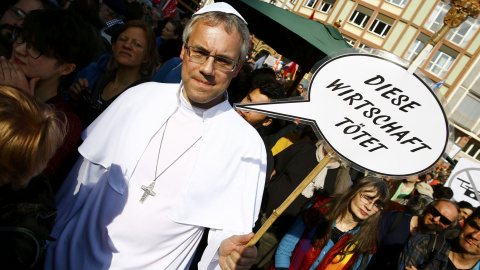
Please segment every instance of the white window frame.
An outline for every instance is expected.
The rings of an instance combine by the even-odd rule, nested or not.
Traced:
[[[424,46],[426,44],[417,38],[412,44],[406,53],[404,58],[408,61],[412,61],[418,54]]]
[[[344,40],[353,47],[356,42],[356,40],[347,36],[343,36]]]
[[[403,8],[405,7],[407,2],[409,1],[407,0],[385,0],[385,2],[389,3],[396,6]]]
[[[317,0],[306,0],[304,3],[304,7],[310,8],[313,9],[317,3],[319,1]],[[310,2],[311,4],[313,1],[313,5],[309,6]]]
[[[456,59],[454,58],[450,55],[440,50],[438,50],[428,65],[427,64],[426,70],[432,74],[440,78],[443,78],[455,61]],[[447,60],[443,63],[438,63],[444,58],[442,57],[446,57]],[[435,67],[436,68],[440,69],[437,71],[435,71]]]
[[[371,16],[360,12],[361,11],[355,10],[352,14],[352,16],[350,17],[348,22],[363,29],[364,29],[367,23]],[[360,24],[355,23],[355,21],[357,18],[359,14],[365,16],[362,20]]]
[[[471,39],[475,33],[480,27],[480,22],[477,20],[470,17],[468,17],[462,24],[455,28],[451,29],[448,34],[446,38],[449,41],[463,48],[464,48]],[[459,42],[455,41],[459,36],[460,40]],[[460,32],[466,29],[467,29],[465,33]]]
[[[290,0],[291,5],[292,4],[295,4],[296,0]]]
[[[469,91],[460,102],[458,107],[461,109],[456,109],[453,113],[452,120],[461,126],[473,132],[476,132],[473,130],[478,130],[478,114],[479,116],[478,108],[480,103],[480,99],[477,96],[470,92]],[[469,151],[471,149],[467,149],[468,151],[464,151],[464,153],[468,153]],[[464,102],[470,103],[469,105]],[[470,102],[467,101],[471,100]]]
[[[322,1],[322,2],[317,9],[317,11],[321,12],[322,13],[329,14],[333,7],[336,1],[334,0],[333,3],[325,1],[325,0]],[[326,5],[328,5],[327,10],[325,11],[323,10]]]
[[[375,49],[363,43],[360,43],[357,48],[361,50],[362,51],[368,52],[370,53]]]
[[[434,33],[438,31],[444,23],[443,20],[446,14],[450,8],[450,5],[442,1],[441,0],[437,6],[436,6],[434,11],[427,21],[424,27]]]
[[[375,35],[379,36],[383,38],[386,37],[386,36],[391,29],[392,27],[392,25],[377,18],[375,18],[373,22],[369,28],[368,32],[369,32]],[[380,34],[376,32],[375,31],[375,30],[378,26],[381,23],[385,24],[384,29],[381,30]]]

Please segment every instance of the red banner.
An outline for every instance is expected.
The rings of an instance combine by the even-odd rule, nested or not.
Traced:
[[[170,18],[174,16],[177,5],[178,0],[168,0],[165,4],[163,8],[164,18]]]

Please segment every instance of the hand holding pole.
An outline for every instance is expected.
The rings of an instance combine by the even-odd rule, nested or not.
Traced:
[[[263,235],[274,222],[288,207],[314,179],[332,159],[334,155],[334,151],[330,151],[320,162],[286,199],[278,208],[274,210],[272,214],[263,225],[251,240],[247,243],[247,247],[253,247]]]

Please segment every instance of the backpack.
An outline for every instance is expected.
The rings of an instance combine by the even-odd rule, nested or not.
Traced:
[[[426,257],[421,265],[416,269],[421,270],[425,270],[427,266],[431,264],[442,248],[444,246],[445,242],[445,237],[441,234],[432,234],[431,236],[430,234],[430,239],[427,248],[427,252]]]

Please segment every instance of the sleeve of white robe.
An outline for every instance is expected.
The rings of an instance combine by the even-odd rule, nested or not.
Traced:
[[[76,213],[82,208],[89,194],[92,189],[102,176],[104,176],[108,171],[103,166],[92,163],[80,156],[79,158],[62,185],[56,196],[56,208],[58,209],[58,213],[56,221],[56,225],[52,234],[52,236],[62,231],[64,227],[72,217]]]
[[[208,244],[204,251],[204,252],[200,261],[198,264],[198,270],[212,270],[214,269],[219,270],[221,269],[218,263],[219,256],[218,254],[218,250],[222,241],[227,238],[233,235],[241,235],[246,233],[221,230],[210,229],[208,237]]]

